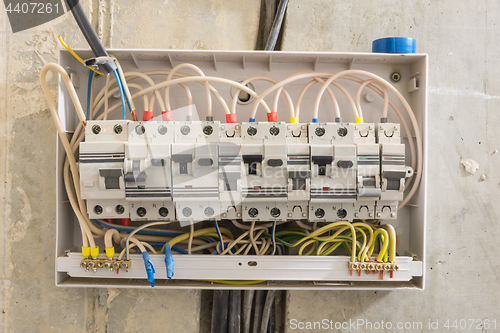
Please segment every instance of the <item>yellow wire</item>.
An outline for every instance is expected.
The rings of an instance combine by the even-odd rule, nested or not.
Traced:
[[[384,229],[377,229],[374,233],[374,240],[371,245],[369,251],[370,251],[370,255],[373,253],[377,236],[378,238],[379,235],[383,242],[383,244],[378,255],[376,259],[378,261],[382,261],[387,253],[387,249],[389,244],[389,237],[387,231]]]
[[[76,58],[79,62],[83,64],[84,63],[83,59],[76,54],[69,46],[65,43],[60,35],[58,35],[58,38],[61,44]],[[100,75],[105,75],[105,74],[99,71],[96,71],[93,67],[89,66],[87,66],[89,69],[95,72]]]
[[[258,280],[240,281],[222,280],[197,280],[200,281],[204,281],[222,284],[235,285],[247,285],[256,284],[268,281],[266,280]]]

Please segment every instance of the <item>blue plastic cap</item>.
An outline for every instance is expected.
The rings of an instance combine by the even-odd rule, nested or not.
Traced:
[[[142,254],[144,262],[147,275],[147,278],[151,285],[151,287],[154,287],[155,283],[154,278],[155,269],[154,269],[152,261],[149,255],[145,250]]]
[[[174,262],[171,251],[170,244],[167,244],[165,248],[165,256],[164,261],[166,266],[167,276],[168,279],[172,279],[172,278],[174,275]]]
[[[387,38],[383,38],[372,41],[372,52],[377,53],[416,53],[416,39],[404,37],[389,37]]]
[[[313,118],[312,121],[314,123],[318,123],[318,118]]]
[[[250,117],[249,122],[255,122],[255,118],[251,118]]]

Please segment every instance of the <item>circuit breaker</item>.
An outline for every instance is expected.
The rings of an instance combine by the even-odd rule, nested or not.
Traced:
[[[400,143],[399,124],[315,123],[306,124],[260,123],[221,124],[217,122],[162,122],[103,121],[89,123],[85,142],[80,145],[80,163],[82,198],[87,200],[89,218],[129,218],[134,221],[177,219],[183,222],[195,222],[204,220],[233,219],[262,222],[273,221],[302,220],[317,222],[363,219],[393,219],[397,217],[397,205],[403,198],[406,178],[414,175],[411,167],[405,166],[405,145]]]

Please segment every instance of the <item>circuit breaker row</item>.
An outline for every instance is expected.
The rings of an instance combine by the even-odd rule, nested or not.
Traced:
[[[405,164],[405,146],[401,142],[399,123],[324,123],[294,124],[265,122],[224,124],[217,122],[109,121],[89,121],[86,128],[85,141],[80,144],[80,157],[81,197],[86,200],[89,217],[102,219],[129,218],[136,221],[161,220],[197,221],[215,219],[236,219],[246,221],[308,220],[314,222],[361,219],[396,219],[398,202],[402,200],[406,178],[412,176],[413,170]]]

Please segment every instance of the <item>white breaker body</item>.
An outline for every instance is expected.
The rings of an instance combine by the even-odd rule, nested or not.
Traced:
[[[105,121],[89,121],[85,131],[85,142],[80,143],[81,198],[86,200],[89,217],[93,219],[112,219],[129,218],[134,221],[175,220],[188,223],[205,220],[237,219],[244,221],[266,221],[306,220],[313,222],[328,222],[358,219],[396,219],[398,202],[403,200],[406,178],[413,176],[413,170],[405,164],[405,146],[401,142],[399,124],[389,123],[282,123],[263,122],[228,124],[204,121],[183,122],[109,120]]]

